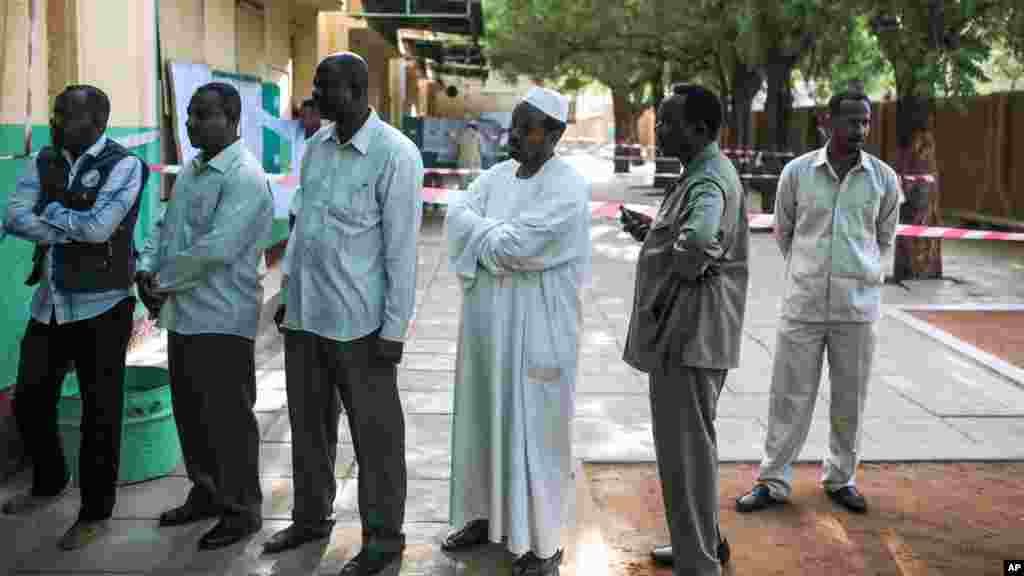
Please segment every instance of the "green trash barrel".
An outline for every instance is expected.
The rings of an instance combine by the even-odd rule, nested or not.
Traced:
[[[127,366],[125,374],[124,391],[125,397],[119,477],[119,483],[123,484],[143,481],[167,475],[176,468],[181,460],[182,455],[172,408],[168,371],[164,368],[143,366]],[[58,426],[61,433],[65,461],[72,476],[77,477],[80,442],[81,400],[77,379],[72,372],[65,381],[58,406]]]

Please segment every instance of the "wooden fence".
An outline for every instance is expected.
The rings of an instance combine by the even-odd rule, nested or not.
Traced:
[[[969,99],[961,110],[946,101],[939,104],[934,119],[935,153],[941,192],[941,205],[943,216],[951,220],[965,219],[1003,223],[1007,221],[1024,222],[1024,92],[992,94]],[[896,102],[882,102],[873,104],[872,129],[866,149],[891,163],[896,160]],[[790,140],[796,153],[810,150],[823,144],[817,129],[816,117],[823,109],[804,108],[793,111]],[[766,138],[765,126],[767,118],[763,112],[755,112],[752,124],[754,146],[761,149]],[[727,129],[722,142],[730,146],[736,143]]]

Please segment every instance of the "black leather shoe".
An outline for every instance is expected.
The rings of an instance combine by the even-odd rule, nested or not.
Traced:
[[[268,554],[275,554],[298,547],[306,543],[330,537],[334,524],[334,520],[325,520],[318,526],[312,527],[293,524],[273,535],[263,546],[263,553]]]
[[[651,552],[652,560],[657,564],[664,566],[672,566],[674,562],[672,549],[671,545],[655,547]],[[731,551],[727,540],[723,538],[719,543],[717,550],[717,555],[720,563],[723,567],[728,563],[731,555]]]
[[[213,528],[202,536],[198,545],[200,550],[213,550],[229,546],[241,541],[259,531],[262,526],[262,519],[258,517],[253,518],[240,516],[224,516]]]
[[[746,513],[760,510],[783,503],[783,501],[777,499],[772,496],[768,487],[763,484],[757,484],[750,492],[736,499],[736,510],[742,513]]]
[[[349,560],[342,569],[338,576],[371,576],[379,573],[401,559],[404,549],[404,545],[400,550],[389,552],[372,552],[364,547],[356,556]]]
[[[517,558],[513,563],[512,572],[512,576],[558,576],[563,554],[563,550],[558,550],[555,554],[548,558],[539,558],[531,551]]]
[[[867,512],[867,505],[866,500],[862,494],[853,486],[847,486],[834,491],[830,491],[826,490],[827,495],[835,502],[844,507],[851,512],[862,514]]]
[[[448,535],[444,540],[441,545],[442,550],[446,552],[454,552],[471,548],[487,543],[488,539],[489,525],[488,520],[484,519],[477,519],[468,523],[461,529]]]
[[[168,527],[188,524],[219,516],[220,512],[217,507],[210,505],[201,505],[194,502],[188,501],[183,505],[161,513],[158,524],[162,527]]]

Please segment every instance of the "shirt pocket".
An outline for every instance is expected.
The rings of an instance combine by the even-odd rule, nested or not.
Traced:
[[[379,208],[375,197],[376,187],[373,178],[361,177],[354,177],[337,190],[329,191],[325,207],[333,217],[343,224],[360,228],[371,226],[376,223],[379,218]]]
[[[189,198],[185,216],[187,223],[191,229],[197,232],[205,232],[211,227],[214,213],[218,203],[220,194],[220,189],[218,185],[217,187],[209,187],[199,188],[195,190],[193,195]]]

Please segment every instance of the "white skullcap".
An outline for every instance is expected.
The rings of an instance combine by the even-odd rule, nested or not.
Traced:
[[[529,103],[545,114],[563,123],[568,123],[569,107],[569,102],[568,98],[552,90],[538,86],[533,86],[524,98],[524,101]]]

